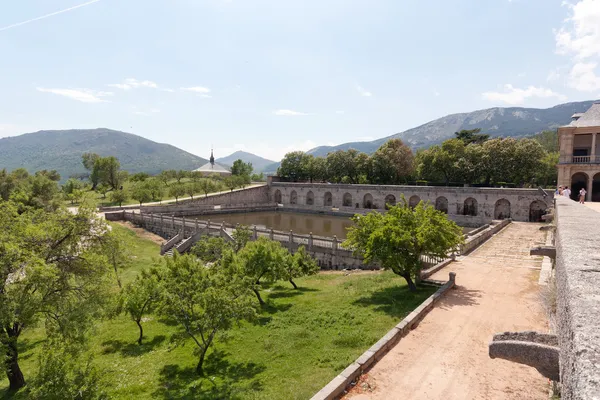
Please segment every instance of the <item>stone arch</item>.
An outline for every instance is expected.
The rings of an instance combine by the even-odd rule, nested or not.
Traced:
[[[499,199],[495,204],[494,215],[494,219],[503,220],[503,219],[507,219],[511,217],[511,203],[506,199]]]
[[[592,193],[588,193],[588,198],[592,201],[596,202],[600,201],[600,173],[598,173],[593,176],[592,185]]]
[[[448,200],[445,196],[441,196],[436,199],[435,208],[437,210],[446,214],[448,214]]]
[[[332,206],[332,196],[331,192],[326,192],[324,195],[324,206]]]
[[[277,204],[281,204],[282,202],[282,195],[280,190],[276,190],[274,193],[274,200]]]
[[[308,191],[306,195],[306,205],[314,205],[314,193],[312,191]]]
[[[297,193],[294,189],[290,194],[290,204],[294,205],[297,204],[298,198]]]
[[[469,197],[464,201],[463,206],[463,215],[468,216],[477,216],[478,214],[478,205],[477,200],[471,197]]]
[[[395,206],[397,201],[396,202],[396,197],[392,194],[388,194],[385,198],[385,205],[388,206]]]
[[[363,208],[369,209],[373,208],[373,196],[369,193],[368,193],[364,195],[363,200]]]
[[[421,200],[419,196],[415,195],[414,195],[410,197],[409,202],[409,207],[414,208],[418,205]]]
[[[536,200],[530,204],[529,211],[529,222],[542,222],[542,216],[546,213],[547,205],[544,201]]]
[[[349,193],[345,193],[343,196],[343,206],[346,207],[352,207],[352,201],[353,203],[352,195]]]
[[[571,176],[571,182],[570,186],[571,194],[570,198],[573,200],[579,200],[579,192],[583,187],[587,192],[588,184],[588,180],[589,178],[587,174],[583,172],[577,172]]]

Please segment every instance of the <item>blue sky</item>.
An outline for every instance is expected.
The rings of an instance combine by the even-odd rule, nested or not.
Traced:
[[[495,106],[549,107],[562,102],[600,98],[600,0],[473,0],[93,0],[19,0],[0,4],[0,137],[47,129],[106,127],[138,134],[155,141],[168,143],[207,158],[212,144],[218,157],[240,149],[276,160],[289,150],[388,136],[445,115]]]

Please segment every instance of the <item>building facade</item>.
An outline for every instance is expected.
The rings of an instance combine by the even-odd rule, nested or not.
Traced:
[[[573,200],[577,199],[581,187],[587,190],[586,201],[600,201],[600,140],[598,136],[600,132],[600,102],[595,102],[590,109],[583,113],[573,114],[571,124],[558,128],[558,135],[560,156],[558,167],[558,186],[568,186],[571,190]]]

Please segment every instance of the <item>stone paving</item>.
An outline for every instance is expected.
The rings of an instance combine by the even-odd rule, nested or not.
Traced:
[[[468,256],[464,257],[433,275],[432,279],[446,279],[449,271],[456,271],[457,288],[449,292],[418,326],[405,337],[368,372],[346,398],[354,400],[371,399],[503,399],[548,399],[548,382],[533,368],[498,359],[489,359],[488,345],[494,334],[506,331],[534,330],[547,333],[548,325],[541,303],[538,279],[542,257],[529,255],[529,248],[544,243],[546,233],[539,230],[540,224],[524,223],[513,223]]]

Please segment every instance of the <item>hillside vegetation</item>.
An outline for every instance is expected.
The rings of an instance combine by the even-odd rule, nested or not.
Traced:
[[[246,152],[242,151],[237,151],[228,156],[220,158],[216,160],[218,163],[229,166],[232,166],[235,161],[239,159],[246,163],[251,163],[253,168],[253,173],[260,173],[265,171],[265,167],[272,165],[276,161],[269,160],[251,153]]]
[[[171,145],[158,143],[133,134],[102,128],[89,130],[42,131],[0,139],[0,169],[5,168],[9,171],[19,168],[26,168],[30,173],[40,170],[55,170],[59,172],[64,182],[70,175],[86,173],[81,161],[82,154],[88,152],[95,153],[101,156],[113,156],[119,159],[122,169],[131,173],[144,172],[155,174],[163,170],[192,170],[204,164],[206,160]]]

